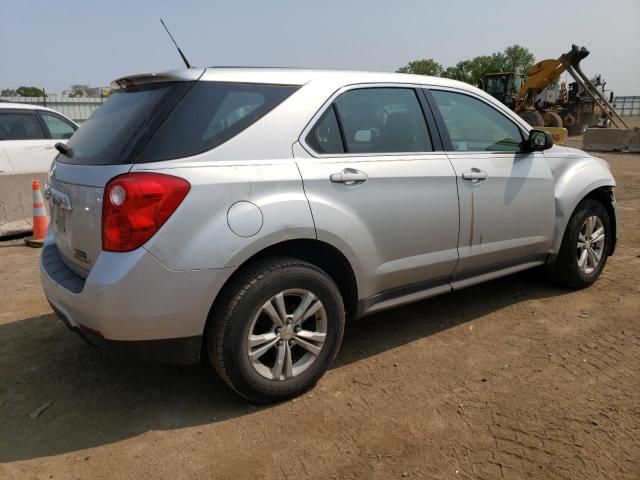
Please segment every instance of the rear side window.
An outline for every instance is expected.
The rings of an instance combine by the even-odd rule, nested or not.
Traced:
[[[517,125],[501,113],[484,102],[468,95],[448,91],[430,90],[433,96],[445,123],[446,128],[455,151],[519,151],[523,140],[521,132]]]
[[[209,82],[197,82],[157,131],[140,158],[139,162],[151,162],[190,156],[212,149],[233,137],[265,115],[292,94],[299,87],[276,85]]]
[[[44,111],[40,111],[39,114],[44,121],[50,133],[50,138],[55,139],[70,139],[77,128],[72,124],[58,116]]]
[[[347,152],[377,154],[383,153],[428,152],[433,151],[424,115],[415,91],[408,88],[366,88],[345,92],[336,99],[335,106],[343,129]]]
[[[344,153],[344,149],[339,126],[335,112],[335,107],[332,106],[327,109],[311,131],[309,133],[306,138],[307,143],[315,152],[323,154],[331,154]]]
[[[9,140],[22,140],[45,139],[45,133],[35,113],[26,111],[24,112],[0,112],[0,139]]]

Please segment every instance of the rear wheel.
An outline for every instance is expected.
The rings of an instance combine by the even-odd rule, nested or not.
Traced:
[[[592,199],[586,199],[579,204],[568,223],[557,259],[549,269],[550,276],[554,281],[573,288],[583,288],[595,283],[606,263],[612,239],[612,230],[609,216],[606,209],[599,201]]]
[[[544,121],[542,115],[538,111],[534,110],[525,110],[518,113],[518,115],[530,125],[533,127],[539,127],[544,126]]]
[[[344,308],[339,289],[326,273],[313,265],[293,258],[273,258],[252,265],[239,274],[213,310],[210,327],[207,332],[207,349],[214,368],[230,387],[249,400],[258,403],[275,402],[296,396],[311,388],[330,366],[339,349],[344,329]]]

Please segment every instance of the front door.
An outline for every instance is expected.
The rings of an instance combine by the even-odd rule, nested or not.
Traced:
[[[431,89],[431,98],[444,123],[446,150],[456,173],[460,205],[460,230],[459,249],[460,259],[454,274],[454,280],[520,264],[543,261],[550,249],[555,220],[554,185],[551,171],[542,153],[521,151],[525,132],[513,121],[481,98],[455,91]]]

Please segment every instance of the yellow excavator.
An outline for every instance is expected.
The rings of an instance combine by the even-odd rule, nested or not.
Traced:
[[[601,92],[580,69],[580,63],[590,52],[584,47],[573,45],[571,50],[556,59],[542,60],[531,67],[525,75],[513,72],[488,73],[484,76],[482,84],[483,89],[519,114],[526,122],[535,127],[564,127],[572,134],[582,134],[588,127],[607,127],[612,124],[619,128],[629,128]],[[574,78],[568,89],[563,83],[559,98],[552,102],[543,101],[539,99],[541,93],[566,71]]]

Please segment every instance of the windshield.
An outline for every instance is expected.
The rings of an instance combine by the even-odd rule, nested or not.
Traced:
[[[518,75],[513,75],[509,80],[507,92],[513,96],[517,95],[519,91],[522,84],[522,76]]]

